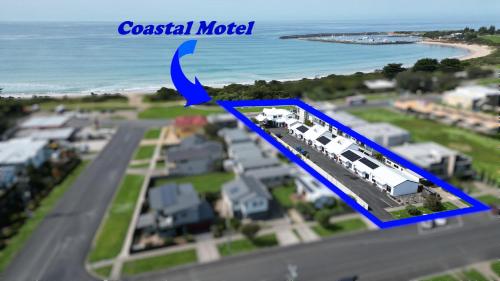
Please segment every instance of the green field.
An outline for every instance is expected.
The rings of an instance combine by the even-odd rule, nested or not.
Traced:
[[[135,154],[134,159],[135,160],[141,160],[150,159],[153,157],[155,149],[155,146],[153,145],[147,145],[145,146],[139,146]]]
[[[138,117],[141,119],[171,119],[180,116],[184,116],[201,115],[206,116],[215,113],[220,113],[224,111],[221,107],[209,107],[197,108],[189,107],[187,108],[183,106],[171,106],[165,107],[153,106],[139,113]]]
[[[110,275],[112,270],[112,266],[104,266],[99,268],[93,269],[94,272],[100,276],[104,280],[108,279]]]
[[[324,237],[342,233],[350,232],[353,231],[366,229],[366,225],[362,220],[358,218],[353,218],[355,219],[349,219],[332,224],[332,226],[328,228],[326,228],[320,225],[319,224],[312,227],[313,231],[317,233],[319,236]]]
[[[477,171],[483,171],[488,174],[492,178],[496,178],[499,185],[500,183],[500,169],[498,165],[498,159],[500,159],[500,150],[491,148],[500,147],[500,140],[470,132],[466,130],[442,124],[429,120],[419,119],[412,116],[386,109],[374,108],[369,109],[362,109],[350,110],[351,113],[368,121],[375,122],[387,122],[408,130],[411,134],[413,140],[417,142],[429,141],[433,141],[466,154],[473,158],[473,168]]]
[[[462,274],[465,278],[465,280],[482,281],[488,281],[488,279],[483,275],[481,273],[474,269],[470,269],[462,272]]]
[[[391,214],[394,218],[398,219],[412,217],[412,215],[408,214],[407,210],[405,209],[402,210],[391,212]],[[458,207],[452,203],[450,202],[442,202],[444,209],[443,211],[453,210],[458,209]],[[422,212],[422,216],[424,214],[429,214],[434,213],[434,212],[422,206],[416,208]]]
[[[441,276],[437,276],[430,278],[421,280],[424,281],[459,281],[454,277],[450,275],[439,275]]]
[[[245,239],[236,240],[231,242],[229,247],[227,243],[222,243],[218,245],[218,249],[221,256],[228,256],[240,253],[249,252],[255,250],[259,248],[263,248],[270,247],[278,245],[278,242],[275,234],[269,234],[267,235],[260,236],[251,241],[245,238]]]
[[[4,248],[0,250],[0,272],[3,272],[12,259],[23,246],[30,237],[32,233],[43,220],[52,210],[56,204],[70,187],[90,162],[88,161],[83,161],[80,165],[75,168],[64,180],[51,191],[49,195],[40,202],[40,206],[32,213],[31,217],[26,220],[24,224],[13,237],[9,240]]]
[[[491,267],[492,271],[495,272],[498,277],[500,277],[500,260],[494,262],[492,262]]]
[[[475,199],[477,199],[484,203],[489,205],[492,204],[499,205],[500,207],[500,198],[496,197],[492,195],[481,195],[483,196],[479,196]]]
[[[195,250],[187,250],[185,251],[177,252],[169,254],[147,258],[131,261],[124,263],[122,272],[124,276],[128,276],[162,269],[166,269],[181,265],[193,263],[197,262],[197,255]]]
[[[287,209],[293,207],[293,202],[291,201],[291,197],[295,192],[296,188],[295,184],[288,184],[290,185],[286,185],[272,188],[271,191],[273,196],[278,202],[282,207]]]
[[[169,183],[189,183],[193,184],[194,188],[200,193],[209,192],[220,192],[222,184],[231,180],[234,178],[234,174],[225,172],[215,172],[206,174],[189,176],[160,179],[155,181],[154,186],[160,186]]]
[[[159,128],[155,128],[147,130],[144,136],[145,139],[157,139],[159,138],[161,133],[161,129]]]
[[[113,110],[115,111],[120,110],[132,110],[136,108],[129,106],[128,101],[115,101],[93,102],[76,102],[69,99],[66,101],[52,101],[39,104],[41,109],[47,111],[53,111],[58,105],[62,104],[68,110],[85,110],[92,111]]]
[[[481,85],[485,85],[496,84],[496,85],[500,84],[500,78],[483,78],[485,79],[480,79],[476,82]]]
[[[500,43],[500,35],[484,35],[479,37],[490,41],[494,43]]]
[[[135,175],[126,175],[122,181],[106,217],[98,232],[95,244],[89,255],[89,261],[93,262],[113,258],[119,254],[129,226],[129,223],[132,217],[135,205],[139,195],[144,178],[143,176]]]

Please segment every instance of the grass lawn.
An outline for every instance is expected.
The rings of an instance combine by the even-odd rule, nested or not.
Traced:
[[[483,196],[479,196],[475,199],[477,199],[484,203],[489,205],[492,204],[500,205],[500,198],[496,197],[493,195],[481,195]]]
[[[210,192],[219,192],[221,188],[222,184],[233,179],[234,175],[233,173],[221,172],[215,172],[206,174],[189,176],[160,179],[155,181],[154,186],[158,186],[163,185],[169,183],[192,183],[194,187],[199,193]]]
[[[123,275],[128,276],[163,269],[169,268],[186,264],[193,263],[197,262],[197,256],[196,251],[194,249],[190,250],[182,251],[164,255],[147,258],[131,261],[124,263],[122,271]]]
[[[147,130],[144,136],[145,139],[157,139],[159,138],[161,133],[161,129],[159,128],[155,128]]]
[[[125,175],[116,194],[106,217],[98,232],[95,244],[89,255],[89,261],[93,262],[101,260],[113,258],[118,255],[121,249],[123,241],[126,235],[130,221],[132,217],[135,205],[139,195],[144,178],[143,176],[135,175]]]
[[[105,279],[109,278],[110,275],[112,270],[112,266],[104,266],[99,268],[93,269],[93,271],[105,280]]]
[[[407,209],[404,209],[402,210],[391,212],[391,214],[394,218],[398,219],[412,217],[406,210]],[[454,210],[459,208],[451,202],[442,202],[444,209],[443,211]],[[434,212],[422,206],[416,208],[422,212],[422,216],[424,214],[429,214],[434,213]]]
[[[484,36],[480,36],[480,38],[486,39],[494,43],[500,43],[500,35],[482,35]]]
[[[368,121],[375,122],[387,122],[403,128],[410,132],[414,141],[418,142],[429,141],[433,141],[471,156],[473,157],[473,168],[477,171],[485,171],[492,178],[496,178],[500,185],[500,170],[498,167],[498,159],[500,159],[500,150],[496,149],[492,149],[492,147],[500,147],[500,140],[485,136],[480,135],[463,129],[438,123],[430,120],[419,119],[413,116],[386,109],[375,108],[369,109],[360,109],[350,110],[351,113]],[[420,129],[425,127],[425,130]]]
[[[9,240],[4,248],[0,250],[0,272],[3,272],[7,266],[17,253],[22,248],[33,232],[47,215],[51,212],[55,205],[75,181],[82,171],[86,168],[90,161],[82,161],[82,163],[78,166],[58,185],[51,191],[49,195],[42,200],[39,207],[33,212],[31,217],[26,220],[23,226],[20,227],[17,233]]]
[[[63,104],[67,110],[77,110],[77,109],[93,111],[110,110],[131,110],[136,109],[128,105],[128,101],[115,101],[93,102],[78,102],[69,100],[67,101],[52,101],[39,104],[41,109],[47,111],[53,111],[56,106]]]
[[[290,185],[286,185],[272,188],[271,191],[273,196],[278,202],[282,207],[287,209],[293,207],[293,202],[291,201],[291,197],[294,193],[296,189],[296,188],[295,184],[288,184]]]
[[[358,218],[353,218],[355,219],[350,219],[342,221],[332,224],[332,226],[328,228],[325,228],[320,225],[316,225],[312,227],[313,231],[317,233],[319,236],[323,237],[352,231],[366,229],[366,225],[362,220]]]
[[[152,158],[154,154],[155,146],[153,145],[147,145],[145,146],[139,146],[135,154],[134,159],[135,160],[139,160],[150,159]]]
[[[215,113],[219,113],[223,112],[223,109],[217,106],[211,107],[209,108],[205,107],[201,108],[185,107],[180,105],[178,106],[172,106],[164,107],[154,106],[147,109],[139,113],[138,116],[141,119],[169,119],[181,116],[204,115],[204,116],[209,115]]]
[[[259,248],[263,248],[270,247],[278,245],[278,242],[275,234],[270,234],[266,235],[260,236],[251,241],[245,238],[245,239],[236,240],[231,242],[229,248],[227,243],[222,243],[217,246],[221,256],[228,256],[240,253],[247,252],[255,250]]]
[[[140,169],[144,169],[149,167],[149,162],[145,163],[137,164],[130,164],[129,168],[130,167],[131,168]]]
[[[500,276],[500,260],[497,261],[493,262],[492,261],[491,268],[494,273],[495,271],[495,273],[499,278]]]
[[[465,280],[482,281],[488,281],[488,279],[483,275],[481,273],[474,269],[470,269],[462,272],[462,276],[463,274],[465,278]]]
[[[421,280],[423,281],[459,281],[454,277],[450,275],[439,275],[431,278]]]

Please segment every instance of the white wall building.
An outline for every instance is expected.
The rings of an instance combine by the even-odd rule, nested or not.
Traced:
[[[304,134],[304,138],[307,144],[309,145],[313,145],[313,142],[318,138],[321,136],[330,136],[331,138],[331,134],[328,130],[328,129],[318,124],[316,124]]]
[[[289,132],[293,135],[302,140],[304,139],[306,132],[310,130],[310,127],[299,122],[299,123],[294,124],[290,127],[289,128]]]
[[[337,158],[343,153],[348,150],[352,150],[355,151],[359,150],[359,148],[357,144],[351,139],[346,138],[341,136],[338,136],[335,138],[325,146],[325,149],[327,153],[330,158]]]
[[[455,89],[444,93],[442,97],[442,102],[448,105],[465,109],[474,110],[497,110],[500,105],[499,103],[500,99],[500,91],[494,88],[474,85],[475,86],[466,86],[458,87]]]
[[[47,149],[48,141],[46,140],[35,140],[28,138],[21,138],[17,139],[11,139],[4,142],[0,142],[0,166],[10,166],[23,167],[27,166],[31,164],[35,167],[39,167],[46,161],[47,161],[50,155],[48,148]]]
[[[294,114],[290,111],[286,109],[280,108],[264,108],[262,112],[256,116],[256,120],[261,123],[279,127],[282,127],[286,125],[285,120],[293,118]]]

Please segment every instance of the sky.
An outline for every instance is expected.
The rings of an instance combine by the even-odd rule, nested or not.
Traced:
[[[469,21],[480,20],[496,20],[500,15],[500,0],[346,0],[342,1],[336,0],[182,0],[176,1],[170,0],[12,0],[1,0],[0,7],[0,21],[116,21],[131,20],[149,22],[161,22],[195,20],[209,20],[232,21],[255,20],[263,21],[284,20],[301,20],[305,21],[324,20],[334,21],[339,20],[388,20],[392,21],[415,20]]]

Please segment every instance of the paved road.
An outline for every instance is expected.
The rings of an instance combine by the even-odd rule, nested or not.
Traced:
[[[84,269],[85,258],[90,249],[92,240],[110,201],[125,171],[132,154],[143,136],[145,130],[144,126],[122,125],[109,143],[100,154],[79,177],[58,203],[53,211],[38,227],[19,254],[15,258],[1,277],[5,280],[25,281],[32,280],[94,280]]]
[[[269,130],[274,133],[278,133],[283,136],[281,139],[292,147],[300,146],[309,153],[309,159],[322,168],[369,204],[372,213],[382,220],[390,220],[394,218],[386,211],[384,209],[386,208],[399,206],[396,202],[391,199],[383,192],[371,184],[361,179],[349,171],[343,166],[337,163],[321,153],[315,150],[303,142],[288,134],[286,129],[282,128],[273,128]]]
[[[500,222],[498,218],[494,220],[487,215],[483,214],[473,217],[467,217],[463,227],[437,231],[420,235],[415,226],[363,233],[328,239],[322,241],[259,252],[202,265],[190,266],[173,270],[147,274],[127,279],[137,281],[228,281],[233,280],[244,281],[285,280],[288,265],[297,266],[298,277],[296,281],[336,280],[347,276],[358,275],[361,281],[368,280],[373,281],[408,280],[462,266],[476,262],[500,257]]]

